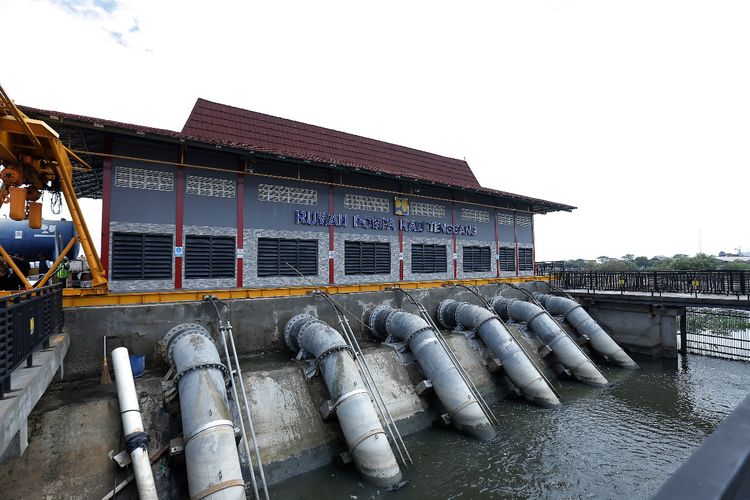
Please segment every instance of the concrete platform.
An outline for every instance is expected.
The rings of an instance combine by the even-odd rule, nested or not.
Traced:
[[[51,336],[48,348],[39,347],[33,354],[33,367],[26,368],[25,362],[11,374],[11,391],[7,392],[4,399],[0,400],[0,464],[19,457],[23,454],[28,444],[28,425],[27,420],[29,415],[47,389],[54,376],[61,367],[70,344],[70,337],[66,334]]]

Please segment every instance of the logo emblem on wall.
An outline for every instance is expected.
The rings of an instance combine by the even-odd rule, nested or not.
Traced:
[[[394,197],[394,214],[398,216],[405,216],[409,215],[409,202],[408,198],[400,197]]]

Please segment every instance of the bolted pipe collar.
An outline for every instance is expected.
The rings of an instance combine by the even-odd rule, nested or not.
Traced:
[[[293,316],[286,324],[283,333],[284,340],[287,347],[292,351],[296,353],[301,349],[298,340],[300,332],[306,324],[312,321],[319,321],[314,316],[304,313]]]
[[[445,329],[452,329],[458,326],[456,318],[456,314],[459,304],[455,299],[446,299],[441,301],[438,307],[437,316],[439,322]]]
[[[178,339],[191,334],[195,334],[203,336],[213,342],[213,340],[209,332],[201,325],[194,323],[182,323],[170,329],[164,336],[162,340],[164,348],[162,354],[164,358],[170,365],[174,365],[174,356],[173,358],[174,347]]]
[[[382,342],[388,337],[387,325],[388,317],[397,310],[391,306],[386,304],[381,304],[370,311],[367,323],[376,339]]]

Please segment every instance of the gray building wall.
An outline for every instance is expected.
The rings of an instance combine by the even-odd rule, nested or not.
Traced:
[[[111,221],[134,223],[163,224],[174,224],[176,216],[176,166],[116,158],[112,164]],[[168,173],[172,176],[172,191],[167,191],[121,187],[117,183],[118,171],[121,167]],[[171,162],[178,162],[178,151],[175,146],[155,144],[149,145],[128,140],[116,138],[113,142],[113,154],[121,156],[140,157]]]
[[[354,227],[354,216],[394,219],[398,221],[393,212],[393,195],[389,193],[345,187],[334,187],[334,214],[346,214],[348,225],[335,227],[334,246],[334,279],[336,284],[345,284],[391,282],[399,281],[399,236],[398,225],[393,229],[389,229],[387,225],[382,229],[367,229],[360,227]],[[390,274],[364,275],[345,275],[345,241],[385,242],[389,244],[390,250]],[[346,201],[347,194],[351,195],[371,197],[388,201],[388,211],[379,211],[363,209],[351,209],[347,207]],[[355,178],[348,181],[352,182],[358,182],[362,179]]]
[[[457,235],[457,258],[458,262],[457,271],[457,276],[459,279],[470,278],[485,278],[496,277],[497,273],[497,264],[496,225],[496,217],[494,209],[485,207],[460,203],[456,203],[456,223],[463,225],[472,225],[477,227],[477,234],[473,236],[461,235]],[[470,246],[489,247],[491,252],[490,269],[485,272],[464,272],[463,267],[463,247]],[[482,217],[486,215],[486,222],[469,218],[469,214],[464,213],[464,210],[472,210],[474,214],[481,213]]]
[[[352,187],[335,186],[333,192],[333,213],[346,215],[348,224],[334,227],[333,250],[335,284],[345,284],[399,281],[400,258],[404,260],[404,280],[453,279],[453,234],[427,232],[400,231],[394,211],[394,193],[403,187],[398,181],[368,175],[334,173],[328,179],[354,185],[369,185],[394,192],[384,192]],[[325,182],[314,183],[300,179],[284,179],[245,175],[244,179],[243,282],[244,287],[306,286],[313,282],[320,285],[329,283],[329,225],[296,224],[296,210],[329,213],[329,185]],[[118,231],[164,233],[175,233],[178,168],[173,165],[115,159],[113,163],[111,227],[110,233]],[[476,235],[456,235],[456,262],[458,278],[488,278],[497,276],[497,256],[496,227],[501,246],[516,247],[516,228],[520,247],[532,247],[532,226],[517,227],[497,223],[497,213],[516,214],[514,210],[482,207],[465,203],[436,200],[431,197],[449,193],[439,188],[424,187],[419,194],[403,193],[412,207],[419,202],[443,207],[444,216],[411,214],[402,218],[418,222],[442,222],[477,226]],[[185,168],[183,234],[237,236],[238,174]],[[309,277],[257,277],[257,241],[260,237],[316,239],[318,243],[318,275]],[[388,275],[345,275],[344,245],[347,240],[387,242],[390,246],[391,266]],[[143,157],[172,163],[179,160],[179,146],[118,138],[113,142],[113,153],[120,156]],[[447,260],[445,273],[418,274],[411,272],[411,247],[413,243],[445,244]],[[117,185],[117,166],[170,174],[172,178],[172,190],[141,189]],[[238,171],[243,167],[237,156],[228,153],[190,149],[185,152],[185,163]],[[311,190],[315,193],[316,203],[272,201],[261,199],[259,185],[268,185]],[[489,246],[491,253],[491,266],[488,272],[463,272],[463,246]],[[110,281],[111,291],[161,290],[174,288],[174,268],[172,280],[146,281]],[[347,194],[387,199],[387,211],[371,211],[368,207],[348,208],[345,201]],[[226,288],[236,286],[237,278],[186,280],[181,268],[184,289]],[[354,228],[354,215],[395,220],[396,229]],[[304,166],[264,163],[255,172],[308,176]],[[228,181],[235,189],[231,195],[226,191],[189,192],[190,176],[207,179],[210,185],[228,186],[223,181]],[[476,220],[476,214],[463,214],[462,209],[487,212],[487,220]],[[313,178],[322,181],[325,176],[319,168]],[[399,232],[403,237],[403,254],[399,248]],[[516,272],[501,272],[501,276],[514,276]],[[174,245],[184,247],[184,240]]]
[[[295,225],[295,210],[328,211],[328,187],[323,184],[316,184],[300,181],[246,176],[245,182],[244,247],[243,286],[253,288],[260,287],[309,286],[311,282],[317,285],[328,285],[328,262],[329,228],[324,226]],[[317,276],[297,277],[259,277],[257,271],[258,237],[314,239],[318,240],[318,272]],[[289,203],[276,201],[261,201],[258,188],[261,184],[309,189],[316,193],[316,204]]]
[[[186,191],[184,195],[183,225],[204,226],[236,227],[237,219],[237,175],[218,172],[210,172],[187,169],[185,175]],[[192,194],[189,190],[190,177],[196,178],[199,182],[204,183],[209,179],[213,179],[231,182],[234,186],[235,196],[218,196],[207,194]]]

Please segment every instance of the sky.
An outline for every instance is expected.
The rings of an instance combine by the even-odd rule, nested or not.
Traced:
[[[739,247],[750,250],[750,226],[747,222],[750,168],[750,2],[677,0],[488,2],[399,1],[355,2],[84,0],[0,0],[3,49],[0,83],[18,104],[180,131],[197,97],[467,160],[483,186],[578,206],[578,210],[535,217],[537,260],[655,255],[732,252]],[[100,202],[84,201],[83,207],[93,235],[100,232]]]

